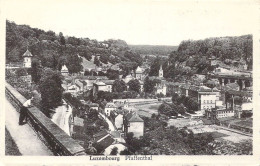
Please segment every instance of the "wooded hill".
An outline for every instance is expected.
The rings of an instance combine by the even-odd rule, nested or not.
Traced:
[[[159,58],[155,59],[151,66],[150,75],[158,75],[158,71],[161,63],[163,64],[163,68],[165,72],[165,78],[175,78],[179,76],[190,76],[194,74],[205,74],[209,71],[213,70],[210,64],[210,60],[213,59],[219,64],[225,64],[230,67],[237,68],[241,65],[246,64],[248,65],[248,69],[251,70],[253,61],[252,50],[252,43],[253,45],[252,35],[243,35],[245,36],[233,37],[224,37],[210,38],[203,40],[191,41],[193,40],[182,41],[177,50],[172,52],[167,60],[163,60]]]
[[[32,28],[27,25],[18,25],[13,22],[6,21],[6,63],[13,62],[21,62],[23,53],[28,49],[35,56],[33,57],[41,60],[42,66],[51,68],[56,69],[60,69],[63,64],[67,65],[70,73],[75,73],[79,72],[82,68],[81,64],[82,60],[80,57],[83,57],[90,61],[93,55],[97,55],[102,63],[98,64],[106,64],[109,62],[115,64],[121,62],[130,62],[134,64],[134,66],[141,65],[142,63],[142,59],[138,53],[136,53],[130,49],[125,41],[121,40],[112,40],[112,39],[100,42],[99,41],[87,38],[64,37],[62,33],[56,34],[52,31],[46,31],[36,28]]]
[[[130,48],[137,53],[147,55],[163,55],[165,56],[169,54],[173,51],[177,50],[178,46],[174,46],[158,45],[129,45]]]

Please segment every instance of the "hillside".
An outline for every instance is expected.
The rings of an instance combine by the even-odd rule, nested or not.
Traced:
[[[244,36],[226,37],[222,37],[210,38],[203,40],[194,40],[182,41],[177,50],[170,53],[169,59],[156,58],[153,62],[151,68],[150,75],[157,75],[161,63],[163,63],[164,74],[166,78],[179,79],[179,78],[183,79],[183,77],[189,78],[192,74],[204,74],[215,69],[211,65],[211,61],[215,61],[216,65],[232,67],[234,69],[240,69],[245,66],[247,66],[247,70],[252,70],[253,59],[252,52],[252,43],[253,45],[252,35],[242,35]]]
[[[142,64],[142,59],[140,55],[130,49],[125,41],[121,40],[113,40],[111,39],[103,41],[98,41],[94,39],[84,38],[77,38],[72,36],[64,37],[62,33],[56,34],[52,31],[46,31],[36,28],[32,28],[27,25],[18,25],[13,22],[6,21],[6,63],[15,62],[21,62],[23,53],[28,49],[34,56],[34,60],[35,59],[41,60],[42,66],[51,68],[56,69],[60,69],[62,65],[66,64],[68,67],[70,73],[76,73],[83,70],[82,62],[87,65],[93,66],[93,64],[88,64],[88,62],[81,58],[76,55],[83,57],[87,60],[91,60],[93,55],[99,57],[99,61],[103,64],[115,64],[123,62],[131,62],[130,68],[134,68]]]
[[[169,54],[173,51],[177,50],[178,46],[173,46],[157,45],[129,45],[130,49],[131,49],[137,53],[147,55],[163,55],[165,56]]]

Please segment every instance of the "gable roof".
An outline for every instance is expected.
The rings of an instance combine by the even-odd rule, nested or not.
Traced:
[[[66,65],[63,65],[61,69],[61,71],[68,71],[68,69]]]
[[[138,112],[130,112],[125,115],[125,116],[128,122],[143,122],[143,118],[142,120],[137,113]]]
[[[142,73],[143,71],[143,69],[142,68],[138,66],[136,70],[136,73]]]
[[[239,88],[239,87],[238,83],[229,83],[225,85],[225,89],[228,90],[235,90]]]
[[[116,108],[116,105],[114,103],[110,102],[106,104],[105,108]]]
[[[100,86],[105,86],[107,85],[103,82],[99,81],[100,82],[92,83],[97,85]]]
[[[102,82],[103,82],[107,85],[113,85],[113,84],[115,80],[102,80]]]
[[[27,50],[23,55],[23,57],[32,57],[33,56],[29,50],[27,48]]]
[[[99,144],[102,148],[102,152],[103,151],[108,147],[114,143],[116,141],[109,135],[106,136],[102,138],[95,143]]]
[[[109,133],[105,130],[103,130],[93,135],[93,138],[96,140],[98,140],[107,135]]]

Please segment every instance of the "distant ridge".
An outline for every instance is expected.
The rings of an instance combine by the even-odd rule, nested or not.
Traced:
[[[171,53],[173,51],[177,50],[178,46],[161,45],[129,45],[129,48],[137,53],[142,54],[160,55],[167,55]]]

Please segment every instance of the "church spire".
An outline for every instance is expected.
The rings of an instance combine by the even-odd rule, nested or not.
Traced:
[[[161,79],[163,76],[163,72],[162,65],[160,65],[159,76]]]

